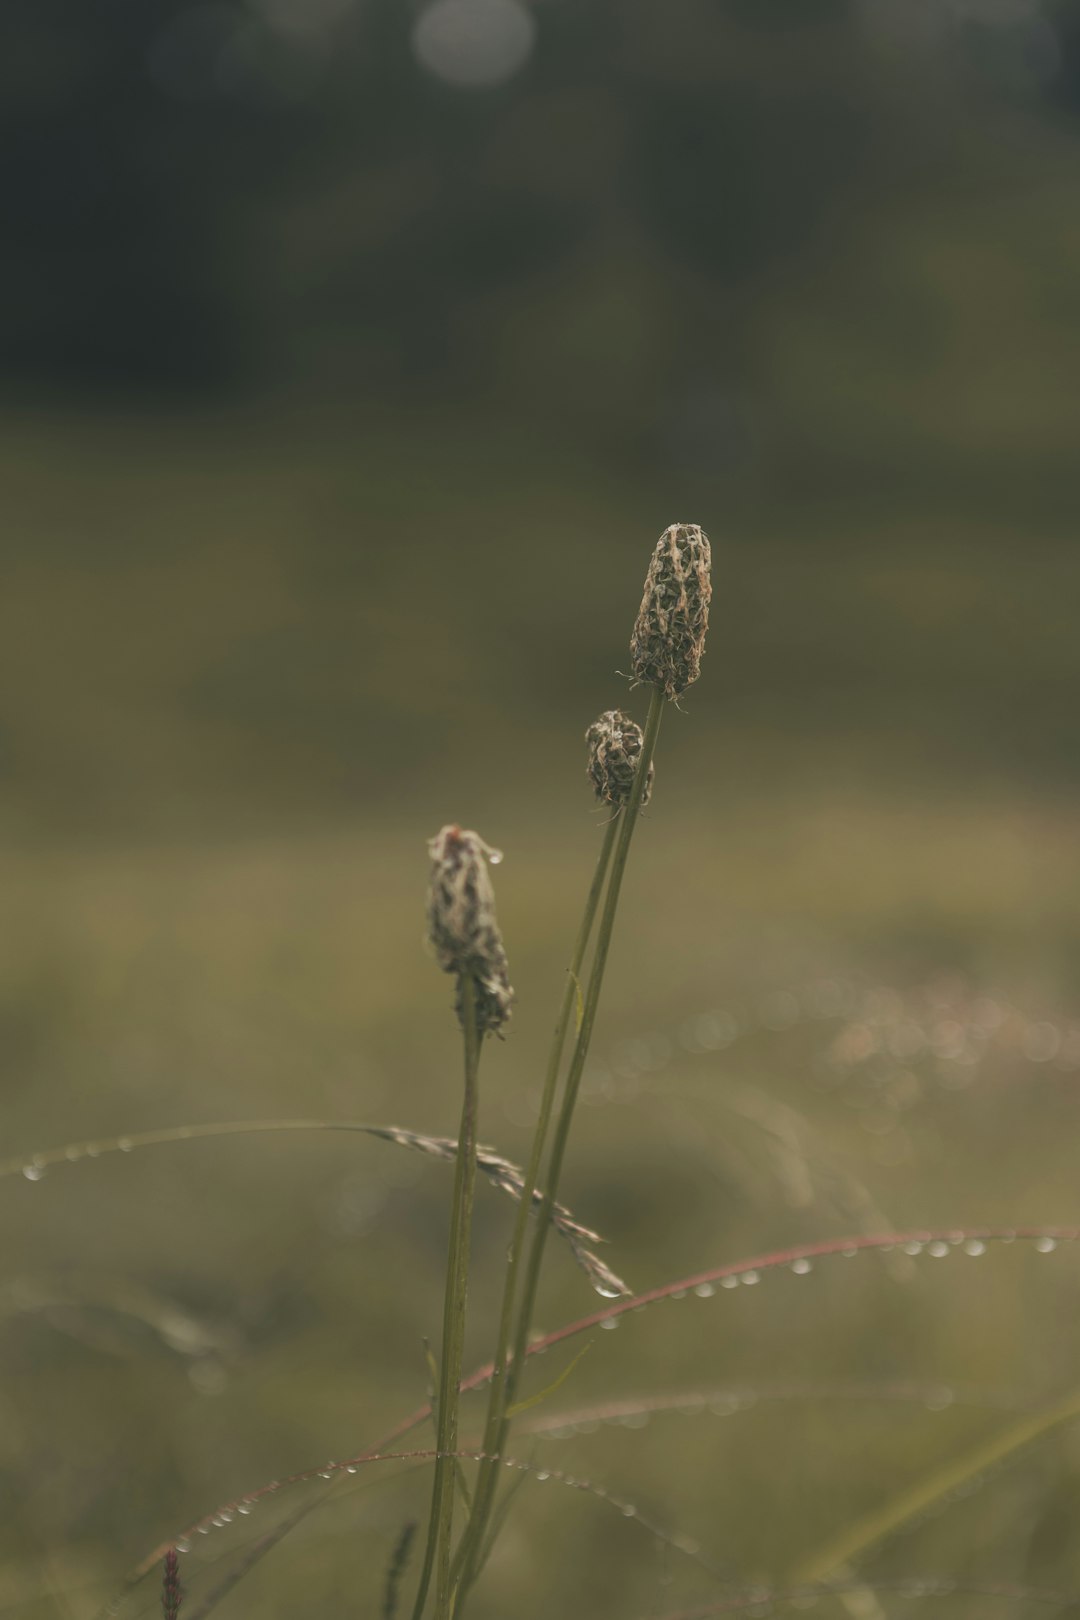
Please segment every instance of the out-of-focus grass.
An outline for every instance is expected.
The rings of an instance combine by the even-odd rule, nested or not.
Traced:
[[[725,1259],[886,1219],[898,1225],[1074,1220],[1080,894],[1066,735],[1079,655],[1067,621],[1077,563],[1056,533],[1021,540],[992,514],[879,517],[773,505],[728,536],[715,484],[691,511],[667,489],[467,435],[412,440],[365,422],[322,439],[300,424],[247,422],[22,427],[6,453],[19,522],[2,609],[7,796],[0,996],[7,1151],[197,1119],[333,1113],[452,1132],[459,1067],[448,985],[422,953],[424,837],[454,817],[505,848],[497,892],[520,1001],[510,1039],[485,1053],[482,1135],[521,1155],[566,952],[599,837],[584,781],[580,734],[595,711],[627,696],[617,676],[653,533],[672,517],[702,519],[718,542],[716,617],[704,677],[661,733],[657,793],[639,835],[566,1182],[568,1202],[612,1239],[611,1262],[639,1287]],[[89,1616],[111,1577],[155,1542],[232,1494],[368,1443],[424,1395],[423,1335],[437,1335],[447,1179],[441,1168],[362,1138],[239,1139],[157,1148],[4,1182],[2,1603],[27,1616]],[[637,1390],[902,1379],[1052,1398],[1075,1379],[1074,1256],[1014,1248],[980,1258],[839,1261],[712,1299],[667,1303],[597,1339],[550,1407]],[[761,1402],[732,1416],[681,1416],[518,1446],[629,1497],[656,1521],[692,1534],[734,1576],[782,1574],[841,1524],[1008,1417],[975,1403]],[[553,1484],[525,1486],[476,1612],[658,1615],[710,1590],[707,1577],[608,1508]],[[1080,1584],[1068,1526],[1076,1492],[1075,1440],[1065,1433],[879,1555],[876,1567]],[[426,1500],[427,1474],[397,1482],[351,1480],[239,1589],[222,1614],[369,1613],[400,1522]],[[486,1355],[507,1227],[506,1206],[481,1189],[469,1361]],[[278,1502],[205,1538],[184,1565],[194,1586],[285,1508]],[[541,1312],[546,1326],[587,1311],[595,1296],[556,1249]],[[179,1314],[170,1337],[147,1325],[148,1300]],[[554,1351],[531,1378],[540,1389],[570,1358]]]
[[[1063,1030],[1060,975],[1076,931],[1076,901],[1053,880],[1062,867],[1038,822],[1005,807],[921,817],[917,850],[904,837],[911,813],[869,808],[803,818],[803,839],[785,843],[786,814],[730,809],[707,825],[658,802],[643,832],[570,1176],[571,1204],[613,1239],[612,1259],[638,1287],[726,1257],[856,1226],[862,1203],[835,1180],[834,1155],[896,1225],[1072,1218],[1075,1070],[1024,1055],[1045,1021]],[[8,1480],[26,1499],[7,1534],[21,1592],[34,1577],[34,1537],[112,1569],[221,1499],[294,1468],[356,1450],[422,1396],[420,1337],[436,1332],[446,1181],[440,1170],[382,1145],[331,1137],[235,1140],[159,1148],[2,1185],[15,1309],[5,1326],[8,1387],[20,1391],[6,1449]],[[200,1118],[337,1113],[452,1131],[457,1067],[445,987],[418,946],[422,827],[407,822],[349,838],[269,842],[261,848],[26,857],[3,872],[11,924],[3,977],[20,1059],[9,1064],[7,1141],[30,1149],[70,1138]],[[912,1378],[1055,1393],[1070,1379],[1072,1259],[999,1251],[975,1264],[956,1256],[893,1278],[871,1257],[707,1302],[673,1303],[602,1336],[556,1400],[573,1405],[614,1392],[804,1378]],[[656,1418],[647,1431],[537,1443],[541,1454],[612,1487],[724,1552],[741,1571],[777,1570],[863,1504],[1000,1420],[976,1408],[923,1415],[832,1400],[708,1419]],[[485,1060],[485,1135],[521,1154],[567,925],[595,835],[583,814],[562,842],[524,821],[508,826],[499,895],[523,995],[513,1039]],[[973,1077],[950,1059],[862,1062],[823,1092],[839,1031],[867,1020],[808,1015],[815,986],[866,985],[884,973],[909,986],[940,962],[963,965],[969,985],[1018,985],[1019,1033]],[[527,1485],[507,1551],[492,1570],[490,1612],[527,1598],[550,1535],[572,1542],[551,1589],[582,1601],[574,1571],[593,1570],[618,1614],[654,1565],[647,1543],[598,1504],[542,1499]],[[260,1603],[325,1602],[371,1577],[412,1498],[400,1488],[313,1520],[277,1554]],[[129,1279],[192,1318],[202,1354],[186,1355],[111,1308],[105,1279]],[[507,1212],[491,1195],[481,1203],[471,1356],[484,1356]],[[587,1311],[592,1295],[560,1251],[542,1315],[547,1324]],[[966,1507],[934,1566],[962,1567],[994,1539]],[[791,1143],[746,1115],[746,1095],[793,1106],[813,1127]],[[103,1307],[32,1309],[36,1287],[100,1285]],[[1044,1459],[1022,1471],[1031,1515],[1055,1510]],[[693,1048],[717,1032],[701,1015],[731,1012],[743,1032],[721,1053]],[[957,980],[934,992],[968,1010],[968,994]],[[981,1499],[1000,1538],[999,1499],[989,1486]],[[813,1202],[789,1202],[807,1182]]]

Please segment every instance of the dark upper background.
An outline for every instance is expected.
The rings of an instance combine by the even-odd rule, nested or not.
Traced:
[[[11,0],[0,21],[4,249],[0,270],[7,571],[0,767],[15,835],[201,829],[344,818],[455,770],[466,733],[481,719],[493,776],[543,774],[555,739],[611,700],[648,546],[673,517],[702,521],[718,544],[717,632],[701,697],[745,783],[772,761],[783,771],[1053,781],[1072,774],[1075,375],[1080,326],[1080,7],[1072,0],[452,0],[427,6],[405,0]]]

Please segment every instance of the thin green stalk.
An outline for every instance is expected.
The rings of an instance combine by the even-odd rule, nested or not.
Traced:
[[[455,1171],[445,1289],[442,1349],[437,1406],[436,1455],[431,1509],[423,1563],[412,1618],[421,1620],[436,1560],[436,1617],[445,1620],[450,1611],[449,1559],[452,1531],[459,1402],[473,1198],[475,1189],[478,1079],[480,1040],[477,1028],[475,983],[470,973],[461,975],[461,1006],[465,1051],[464,1094]]]
[[[845,1569],[856,1557],[983,1473],[1056,1428],[1080,1418],[1080,1390],[1075,1389],[1054,1406],[1023,1417],[1003,1431],[977,1443],[972,1449],[949,1461],[852,1524],[798,1566],[792,1577],[794,1584],[816,1584]]]
[[[496,1459],[502,1456],[509,1427],[508,1409],[513,1405],[523,1368],[541,1272],[548,1225],[557,1195],[563,1162],[602,987],[623,878],[658,735],[665,699],[661,689],[653,689],[631,796],[619,819],[611,870],[580,1024],[566,1079],[547,1172],[547,1184],[533,1235],[514,1336],[512,1357],[505,1378],[500,1423],[495,1447],[485,1446],[487,1453]],[[491,1487],[482,1501],[478,1492],[473,1516],[477,1530],[462,1568],[458,1591],[458,1613],[469,1588],[479,1572],[477,1553],[491,1504]]]
[[[511,1341],[519,1273],[532,1205],[555,1099],[560,1065],[573,1010],[581,995],[580,984],[583,963],[605,882],[619,822],[618,812],[608,822],[571,959],[550,1050],[540,1105],[508,1252],[500,1319],[481,1451],[493,1460],[480,1462],[473,1511],[455,1557],[451,1578],[456,1578],[482,1536],[498,1477],[498,1464],[494,1457],[503,1414],[504,1375]]]

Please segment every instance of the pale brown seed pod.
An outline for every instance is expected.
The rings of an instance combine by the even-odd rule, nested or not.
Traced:
[[[632,668],[635,681],[656,687],[672,700],[698,678],[708,623],[708,612],[711,595],[711,550],[708,538],[697,524],[673,524],[661,535],[651,559],[642,600],[631,641]]]
[[[499,1032],[510,1017],[514,994],[508,978],[508,964],[495,913],[494,895],[488,867],[501,861],[501,854],[486,844],[477,833],[452,824],[444,827],[428,844],[433,865],[428,902],[428,934],[438,965],[459,979],[455,1008],[462,1021],[461,981],[466,974],[474,980],[477,1028],[480,1034]]]
[[[589,727],[585,735],[588,746],[587,773],[600,803],[618,807],[625,805],[630,797],[643,742],[642,728],[622,711],[613,710],[602,713]],[[650,762],[641,803],[642,809],[649,802],[655,773],[654,766]]]

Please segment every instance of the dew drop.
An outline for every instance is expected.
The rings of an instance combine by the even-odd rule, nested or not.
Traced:
[[[198,1534],[205,1535],[209,1534],[210,1525],[200,1525],[198,1528]]]
[[[637,1516],[637,1510],[632,1504],[624,1503],[620,1507],[620,1511],[624,1517],[633,1518]]]
[[[549,1471],[544,1470],[540,1470],[535,1473],[534,1478],[537,1482],[546,1482],[550,1477]]]
[[[497,865],[501,864],[504,858],[503,852],[492,848],[488,853],[488,860],[491,865]]]
[[[687,1292],[685,1289],[680,1289],[672,1292],[668,1297],[673,1300],[680,1300],[686,1298]]]
[[[358,1473],[358,1466],[354,1464],[346,1465],[345,1471],[347,1474],[354,1475]]]
[[[131,1138],[126,1136],[118,1139],[116,1144],[117,1148],[120,1152],[127,1153],[133,1151],[135,1144]]]
[[[903,1245],[904,1252],[910,1256],[917,1256],[922,1254],[923,1250],[923,1244],[918,1241],[911,1241]]]
[[[721,1287],[728,1289],[738,1288],[739,1284],[739,1278],[733,1275],[729,1275],[721,1279]]]
[[[235,1517],[235,1510],[224,1510],[219,1516],[219,1523],[223,1525],[231,1523]]]
[[[927,1247],[927,1253],[932,1257],[939,1258],[948,1255],[949,1251],[949,1243],[939,1240],[930,1243]]]
[[[1037,1251],[1041,1253],[1049,1253],[1054,1251],[1057,1246],[1057,1239],[1048,1235],[1044,1235],[1036,1239],[1034,1246]]]
[[[807,1257],[800,1257],[793,1261],[790,1268],[793,1273],[797,1275],[806,1275],[812,1271],[812,1263]]]
[[[28,1181],[35,1182],[40,1181],[45,1174],[45,1166],[38,1162],[34,1161],[26,1164],[22,1168],[22,1174]]]
[[[177,1553],[184,1554],[190,1552],[191,1542],[186,1538],[180,1538],[174,1543]]]
[[[243,1516],[247,1516],[251,1514],[253,1510],[253,1504],[249,1503],[242,1503],[238,1505],[237,1512]]]
[[[839,1251],[842,1258],[855,1258],[859,1250],[853,1247],[846,1247]]]
[[[979,1239],[969,1239],[964,1245],[964,1252],[970,1256],[977,1257],[986,1253],[986,1243]]]
[[[611,1331],[615,1330],[619,1324],[617,1318],[609,1317],[601,1321],[599,1325],[602,1330]]]
[[[708,1282],[704,1282],[695,1286],[694,1292],[697,1297],[705,1299],[713,1297],[715,1292],[715,1288],[713,1284]]]
[[[741,1275],[740,1282],[746,1286],[752,1286],[758,1283],[760,1279],[760,1274],[754,1270],[749,1270]]]
[[[608,1285],[602,1285],[599,1283],[594,1283],[595,1292],[602,1297],[611,1299],[622,1297],[622,1290]]]

